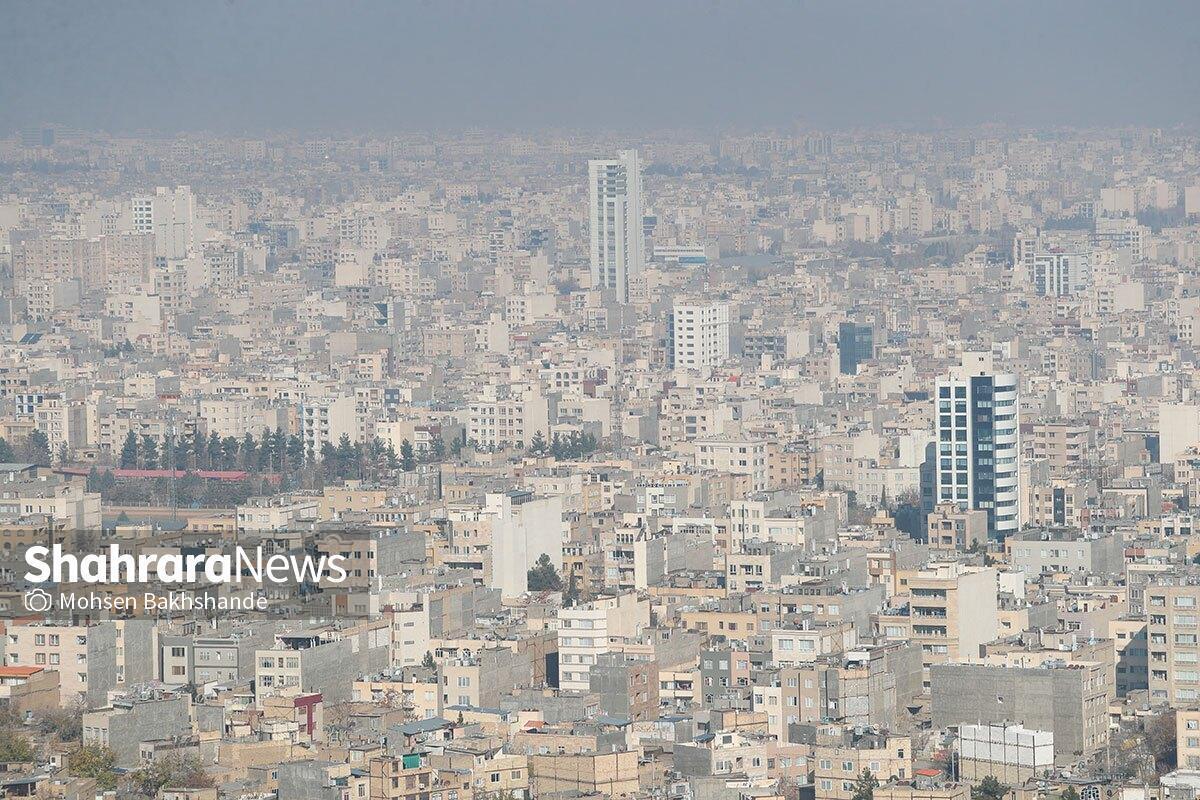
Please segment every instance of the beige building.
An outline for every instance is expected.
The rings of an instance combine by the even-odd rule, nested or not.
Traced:
[[[1081,480],[1073,478],[1052,478],[1048,484],[1032,486],[1028,489],[1029,521],[1033,526],[1051,527],[1060,526],[1083,527],[1085,521],[1084,515],[1089,494],[1088,484]]]
[[[928,517],[927,532],[927,541],[930,549],[963,552],[976,548],[987,548],[987,511],[962,509],[955,503],[939,503]]]
[[[971,800],[971,785],[967,783],[943,783],[926,779],[919,782],[899,782],[886,784],[875,789],[873,793],[873,800]]]
[[[979,660],[979,646],[996,639],[999,629],[997,572],[994,568],[965,566],[952,561],[921,570],[908,578],[908,615],[912,640],[921,646],[923,664],[926,670],[925,684],[928,688],[928,667],[936,663]]]
[[[1200,770],[1200,705],[1176,710],[1176,730],[1177,764],[1179,769],[1192,770]]]
[[[18,517],[23,516],[42,515],[52,518],[56,527],[61,530],[99,530],[101,526],[101,497],[99,493],[86,492],[82,481],[63,482],[52,480],[35,480],[3,484],[0,488],[0,514]]]
[[[430,791],[434,782],[434,771],[429,765],[427,752],[415,752],[394,757],[389,756],[372,758],[369,763],[369,800],[428,800]]]
[[[530,787],[535,797],[545,794],[564,792],[605,795],[612,798],[632,795],[639,791],[638,756],[636,750],[607,753],[596,753],[531,755],[529,759],[530,775]]]
[[[547,399],[534,389],[497,393],[494,387],[487,387],[482,396],[470,405],[466,421],[467,439],[485,448],[527,447],[538,432],[549,442],[549,415]]]
[[[855,780],[867,769],[883,784],[892,779],[904,780],[912,778],[912,749],[909,737],[870,732],[857,734],[854,729],[844,729],[839,726],[818,731],[817,741],[812,750],[812,760],[816,800],[850,800],[854,793]]]
[[[6,635],[4,658],[6,667],[38,667],[59,672],[60,697],[63,706],[69,706],[88,696],[89,678],[96,680],[109,668],[115,672],[115,652],[105,654],[112,658],[101,658],[100,648],[107,650],[114,644],[95,629],[78,625],[61,626],[38,624],[9,625]],[[93,634],[97,634],[89,649],[89,643]]]
[[[1033,422],[1030,438],[1032,454],[1035,459],[1047,459],[1054,470],[1063,470],[1075,467],[1088,456],[1091,443],[1091,430],[1087,425],[1060,421]]]
[[[1200,610],[1200,584],[1181,577],[1162,576],[1145,588],[1150,698],[1152,702],[1165,702],[1174,707],[1188,706],[1200,702]]]
[[[711,470],[722,473],[749,476],[750,491],[762,491],[768,488],[767,445],[765,441],[727,437],[697,439],[694,444],[695,454],[695,466],[701,470]]]
[[[352,699],[357,702],[381,703],[404,709],[415,719],[430,719],[441,715],[443,710],[442,695],[436,672],[413,668],[409,668],[392,675],[383,675],[355,680],[352,687]]]

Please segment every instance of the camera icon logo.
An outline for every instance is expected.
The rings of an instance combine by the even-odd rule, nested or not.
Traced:
[[[23,603],[26,610],[33,612],[44,612],[50,609],[52,605],[52,596],[42,588],[35,588],[25,593],[23,597]]]

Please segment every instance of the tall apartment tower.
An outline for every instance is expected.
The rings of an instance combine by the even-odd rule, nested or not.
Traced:
[[[155,240],[155,255],[168,259],[183,259],[196,247],[196,220],[194,196],[189,186],[178,186],[173,189],[158,186],[154,195],[138,196],[131,199],[132,225],[134,233],[153,235]]]
[[[730,312],[728,304],[722,303],[703,304],[676,304],[668,315],[667,326],[667,360],[669,369],[702,369],[717,366],[729,358],[730,351],[729,336]]]
[[[989,538],[1000,540],[1017,532],[1021,526],[1019,457],[1020,451],[1018,381],[1016,375],[993,372],[990,354],[964,354],[964,366],[937,380],[934,402],[937,434],[936,480],[935,495],[938,502],[954,502],[962,508],[987,511]]]
[[[590,246],[592,286],[612,291],[621,303],[627,302],[629,279],[642,273],[645,260],[641,164],[636,150],[620,151],[616,160],[589,160]]]
[[[839,324],[838,338],[839,364],[841,374],[853,375],[857,374],[859,364],[874,358],[873,342],[873,328],[869,325],[862,325],[851,322],[844,322]]]
[[[1086,291],[1091,282],[1090,254],[1082,251],[1066,251],[1059,247],[1034,254],[1031,275],[1031,282],[1034,289],[1039,295],[1058,297],[1068,296]]]
[[[1040,232],[1036,229],[1017,234],[1014,238],[1013,255],[1014,270],[1021,276],[1027,276],[1033,272],[1034,259],[1041,246]]]
[[[1149,664],[1148,684],[1151,702],[1168,704],[1175,707],[1195,706],[1200,700],[1200,676],[1197,672],[1200,661],[1200,645],[1197,641],[1197,616],[1200,605],[1200,587],[1195,578],[1184,573],[1168,574],[1157,576],[1144,588]]]

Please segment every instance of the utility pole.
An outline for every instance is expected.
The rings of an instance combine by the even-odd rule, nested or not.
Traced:
[[[170,475],[170,490],[171,520],[174,524],[177,520],[177,484],[174,453],[176,429],[175,424],[175,408],[167,408],[167,424],[168,428],[167,441],[167,456],[166,460]]]

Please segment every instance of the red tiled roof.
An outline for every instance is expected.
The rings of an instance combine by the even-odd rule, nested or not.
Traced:
[[[6,678],[29,677],[43,671],[45,668],[38,666],[4,666],[0,668],[0,678]]]

